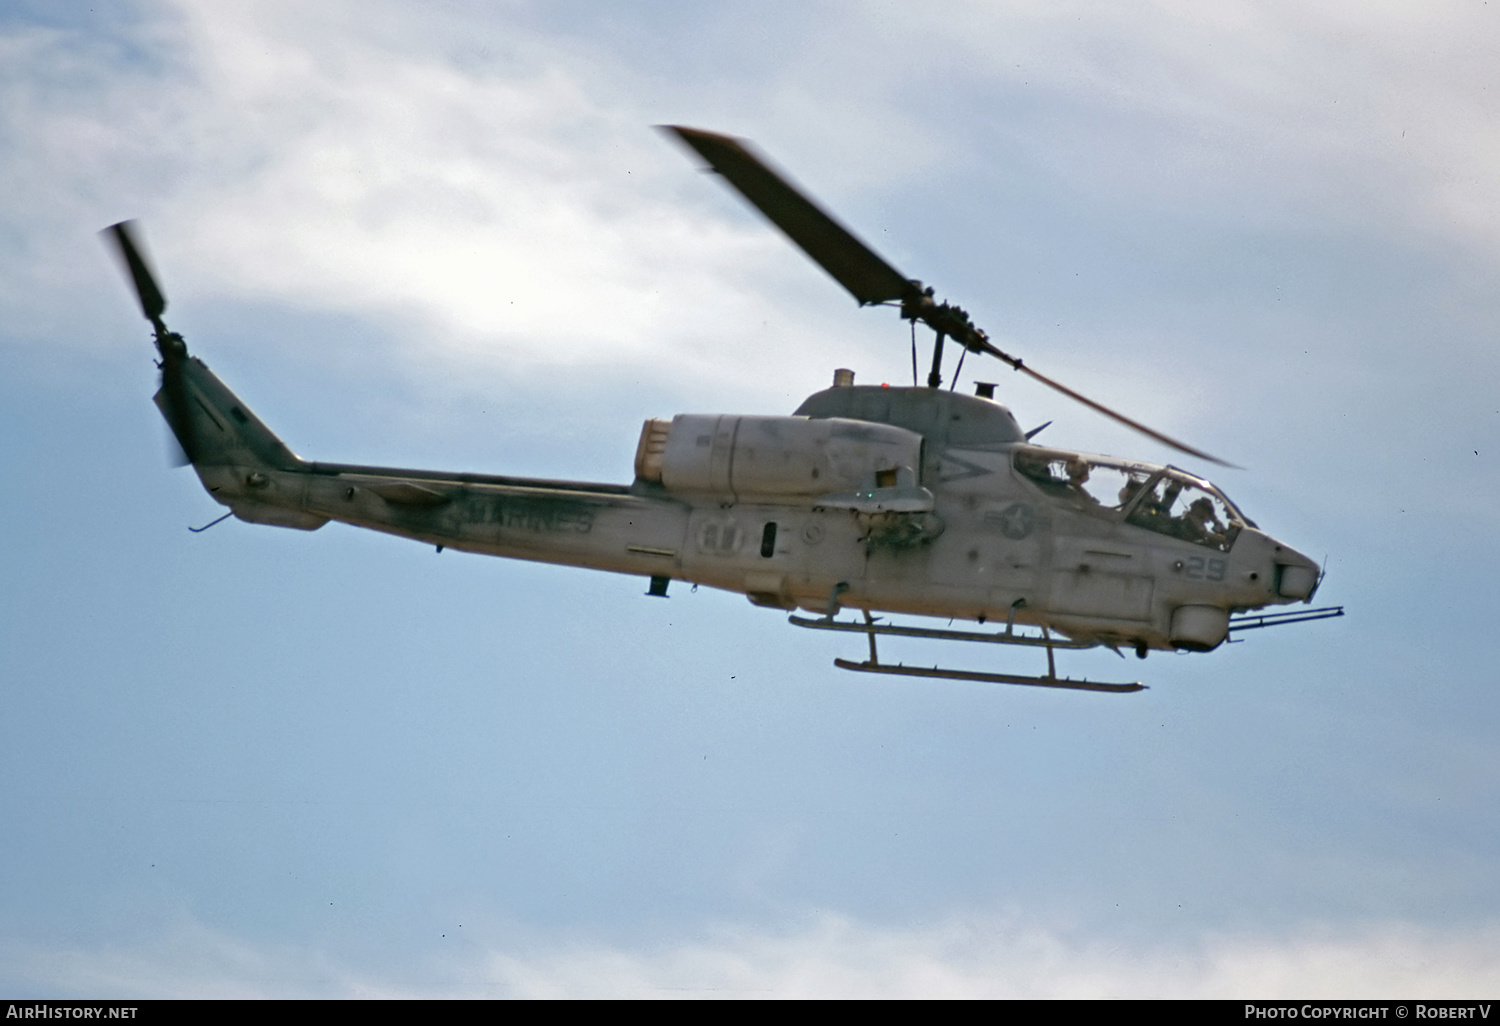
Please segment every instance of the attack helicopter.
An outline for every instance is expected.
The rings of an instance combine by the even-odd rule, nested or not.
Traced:
[[[934,290],[896,270],[742,140],[680,125],[662,129],[723,178],[862,305],[893,306],[912,327],[912,387],[855,385],[853,370],[837,369],[832,386],[810,396],[789,416],[693,414],[644,421],[630,484],[576,482],[307,461],[293,453],[166,325],[164,296],[127,221],[107,229],[153,331],[162,379],[154,400],[207,492],[241,521],[311,531],[335,521],[463,551],[645,576],[650,596],[665,597],[673,580],[742,593],[754,604],[786,611],[796,627],[866,635],[870,658],[834,662],[852,671],[1109,692],[1141,691],[1141,682],[1104,682],[1058,676],[1056,650],[1212,651],[1236,632],[1343,615],[1341,607],[1258,613],[1269,606],[1311,602],[1323,575],[1318,563],[1262,531],[1210,481],[1181,468],[1039,446],[984,382],[973,396],[942,388],[946,340],[961,348],[953,385],[968,353],[990,357],[1177,451],[1218,465],[1224,462],[1083,396],[996,347],[960,307],[934,299]],[[988,672],[881,662],[876,648],[880,636],[1043,649],[1045,674]],[[927,384],[917,384],[916,327],[920,323],[935,333]],[[945,618],[947,628],[893,623],[878,613]]]

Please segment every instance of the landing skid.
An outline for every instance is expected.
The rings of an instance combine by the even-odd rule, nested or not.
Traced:
[[[1138,683],[1111,683],[1042,676],[1013,675],[910,666],[883,664],[872,662],[857,662],[836,658],[833,663],[840,668],[862,672],[1010,684],[1093,691],[1122,693],[1145,690],[1145,685]]]
[[[1145,686],[1139,682],[1115,683],[1059,678],[1056,674],[1053,653],[1054,648],[1077,649],[1095,647],[1094,643],[1052,638],[1044,627],[1041,638],[1014,634],[1012,623],[1001,633],[944,630],[876,623],[867,609],[864,624],[837,621],[832,618],[813,619],[792,615],[788,621],[797,626],[821,630],[854,631],[866,634],[869,640],[870,659],[861,663],[836,657],[834,664],[839,668],[860,672],[1105,692],[1123,693],[1144,690]],[[1047,649],[1048,673],[1044,676],[994,673],[880,663],[876,647],[876,636],[880,634],[941,640],[970,641],[1043,647]]]

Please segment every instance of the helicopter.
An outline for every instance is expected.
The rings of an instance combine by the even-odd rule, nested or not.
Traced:
[[[813,201],[744,140],[693,128],[662,125],[863,305],[893,306],[912,327],[912,387],[856,385],[852,369],[836,369],[832,386],[809,396],[790,416],[693,414],[644,421],[629,485],[313,462],[295,455],[163,322],[167,302],[127,220],[106,229],[153,330],[162,381],[153,399],[209,495],[239,521],[309,531],[335,521],[462,551],[645,576],[650,596],[665,597],[673,580],[742,593],[755,605],[783,610],[797,627],[866,635],[869,658],[834,662],[851,671],[1106,692],[1139,692],[1144,684],[1060,677],[1054,652],[1102,647],[1114,650],[1212,652],[1237,632],[1344,615],[1342,607],[1259,613],[1269,606],[1311,602],[1324,576],[1319,563],[1265,533],[1210,481],[1178,467],[1039,446],[985,382],[971,396],[954,390],[966,355],[988,356],[1179,452],[1223,466],[1228,464],[1089,399],[996,347],[960,307],[934,299],[934,289],[903,275]],[[881,662],[876,645],[881,636],[1044,649],[1046,673],[995,672]],[[926,386],[917,381],[916,324],[935,333]],[[952,384],[942,389],[946,340],[961,348]],[[947,628],[890,622],[887,614],[948,619]]]

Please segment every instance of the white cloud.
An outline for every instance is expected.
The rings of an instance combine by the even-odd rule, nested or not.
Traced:
[[[904,380],[905,334],[888,311],[858,312],[838,288],[647,127],[649,122],[723,111],[720,127],[751,132],[777,121],[774,154],[835,200],[877,189],[888,207],[920,203],[949,161],[993,157],[997,134],[1137,225],[1184,213],[1209,220],[1257,219],[1277,230],[1439,236],[1500,254],[1495,101],[1485,83],[1496,40],[1479,8],[1261,5],[956,3],[889,14],[860,5],[818,7],[790,43],[750,42],[718,81],[658,73],[649,60],[602,39],[545,29],[505,6],[434,13],[397,4],[305,5],[259,2],[163,4],[121,41],[56,30],[16,29],[1,41],[0,106],[11,143],[0,160],[0,236],[0,298],[10,336],[141,344],[119,329],[133,315],[92,234],[117,217],[141,216],[175,307],[232,301],[345,315],[396,341],[395,356],[440,388],[535,381],[563,371],[602,386],[625,380],[704,397],[703,408],[781,409],[846,365],[864,380]],[[1004,310],[979,314],[1003,345],[1130,414],[1166,368],[1202,358],[1191,326],[1085,330],[1075,359],[1050,357],[1038,339],[1006,339]],[[855,221],[898,265],[925,276],[937,246],[958,262],[992,244],[983,225],[964,239],[882,238],[877,222]],[[1247,459],[1193,428],[1187,407],[1210,408],[1217,396],[1184,395],[1153,413],[1158,427]],[[1346,385],[1344,350],[1299,377],[1308,395]],[[1136,451],[1084,414],[1080,447]],[[1055,416],[1051,398],[1017,392],[1029,423]],[[1305,331],[1315,339],[1342,312],[1321,310]],[[189,331],[190,341],[212,361],[214,340]],[[1222,345],[1213,353],[1238,374],[1237,355]]]
[[[810,294],[827,309],[838,298],[769,231],[747,218],[730,225],[704,211],[717,188],[650,128],[649,110],[629,92],[632,73],[500,21],[472,27],[496,38],[499,55],[466,67],[421,33],[421,21],[380,7],[371,15],[266,4],[180,6],[176,17],[141,33],[154,58],[131,60],[81,36],[37,31],[11,37],[10,135],[30,145],[13,149],[4,171],[15,187],[5,214],[30,250],[10,255],[13,318],[40,332],[55,324],[60,291],[98,286],[77,264],[102,265],[92,231],[127,214],[143,217],[170,298],[266,300],[385,322],[410,355],[438,356],[506,378],[543,367],[583,367],[600,376],[646,365],[661,379],[735,383],[793,373],[821,380],[852,346],[852,317],[815,353],[800,344],[798,326],[820,314],[785,309]],[[61,61],[110,67],[67,90],[35,90],[41,68]],[[686,209],[682,194],[695,194],[704,207]],[[606,91],[613,71],[621,90]]]
[[[580,950],[538,958],[490,957],[487,982],[517,996],[704,995],[801,997],[964,998],[1324,997],[1479,996],[1492,993],[1500,973],[1500,932],[1491,930],[1460,937],[1393,926],[1337,934],[1312,932],[1287,938],[1207,937],[1195,945],[1175,947],[1080,940],[1043,929],[1008,923],[955,923],[924,930],[876,929],[832,917],[798,934],[746,934],[642,955],[607,949]]]
[[[1135,192],[1169,208],[1217,206],[1228,212],[1281,208],[1285,228],[1311,216],[1328,225],[1347,218],[1389,217],[1391,233],[1415,230],[1480,245],[1491,260],[1500,252],[1500,209],[1492,200],[1500,186],[1500,97],[1489,85],[1500,52],[1500,10],[1468,3],[1411,4],[1236,2],[1207,5],[1172,0],[1123,4],[962,2],[926,8],[918,26],[900,21],[901,37],[935,49],[959,47],[970,73],[1005,85],[1016,109],[995,111],[992,121],[1015,127],[1026,148],[1090,191]]]
[[[430,955],[425,979],[406,972],[387,977],[351,967],[326,953],[285,946],[266,950],[196,925],[181,928],[158,945],[143,949],[15,951],[9,960],[25,989],[148,997],[449,997],[604,998],[608,997],[1135,998],[1455,999],[1491,997],[1500,981],[1500,926],[1439,930],[1396,923],[1343,929],[1309,928],[1286,935],[1208,935],[1185,945],[1082,938],[1013,920],[952,922],[927,928],[880,928],[829,915],[800,930],[772,932],[722,928],[695,942],[630,948],[585,942],[519,943],[495,951],[453,939],[458,955]]]
[[[167,5],[122,41],[51,30],[16,30],[3,40],[7,71],[0,80],[12,143],[0,168],[10,232],[24,243],[6,256],[7,312],[13,332],[55,326],[60,291],[97,290],[95,229],[120,216],[146,217],[174,297],[247,299],[330,310],[387,323],[413,353],[444,354],[487,373],[518,377],[539,367],[652,368],[655,376],[716,386],[775,376],[821,381],[830,367],[870,351],[873,330],[890,369],[900,367],[900,328],[865,314],[755,219],[738,217],[647,124],[684,110],[769,108],[785,117],[785,135],[816,151],[783,155],[866,187],[912,177],[1001,126],[1065,179],[1169,207],[1213,204],[1226,217],[1261,195],[1260,216],[1390,218],[1391,231],[1429,231],[1499,247],[1496,100],[1484,86],[1498,44],[1482,9],[1345,6],[1139,4],[1126,6],[955,3],[891,16],[859,5],[827,8],[736,103],[698,80],[660,81],[633,54],[527,27],[512,8],[434,15],[395,5],[298,5],[262,2]],[[988,93],[940,125],[905,96],[937,70]],[[76,301],[69,318],[98,316]]]

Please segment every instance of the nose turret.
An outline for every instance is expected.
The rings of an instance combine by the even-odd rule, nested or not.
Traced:
[[[1231,550],[1229,570],[1225,579],[1235,594],[1231,604],[1246,609],[1311,601],[1323,574],[1318,562],[1256,528],[1246,526],[1238,535]]]

